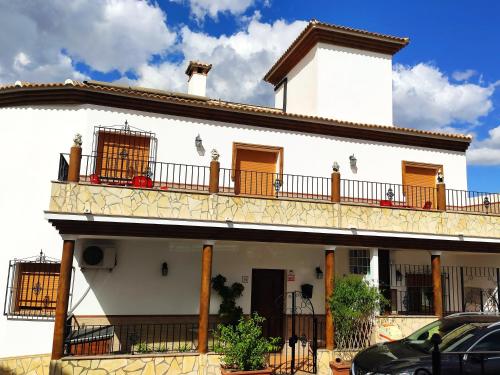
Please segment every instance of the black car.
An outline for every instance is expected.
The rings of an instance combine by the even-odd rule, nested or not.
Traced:
[[[461,313],[452,315],[436,321],[420,329],[406,338],[398,341],[374,345],[358,353],[352,362],[351,375],[432,375],[432,353],[434,345],[430,338],[437,333],[441,339],[439,350],[441,354],[441,375],[464,374],[470,375],[475,374],[500,375],[500,315],[479,313]],[[434,336],[434,340],[439,337]]]

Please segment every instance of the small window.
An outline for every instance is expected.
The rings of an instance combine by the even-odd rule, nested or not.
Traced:
[[[4,314],[10,318],[16,319],[53,319],[55,313],[60,270],[60,261],[49,259],[41,252],[39,256],[33,258],[21,259],[15,259],[9,262],[9,268],[6,299]]]
[[[369,250],[363,249],[350,249],[349,252],[349,269],[351,274],[366,275],[370,273],[370,255]]]

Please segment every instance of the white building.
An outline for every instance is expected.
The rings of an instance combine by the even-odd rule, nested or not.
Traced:
[[[49,353],[61,364],[76,356],[125,355],[130,362],[136,352],[192,352],[193,359],[211,349],[209,328],[218,321],[220,298],[210,287],[210,278],[221,274],[229,283],[241,283],[245,289],[236,301],[246,315],[256,310],[267,318],[266,333],[289,340],[292,319],[296,319],[304,345],[297,344],[297,358],[316,359],[315,341],[321,353],[332,349],[331,315],[325,312],[325,297],[333,282],[329,275],[362,274],[381,289],[391,302],[395,338],[440,315],[458,311],[498,310],[498,274],[500,266],[500,196],[467,192],[466,151],[471,141],[470,137],[397,127],[392,120],[392,56],[408,44],[408,40],[312,21],[265,76],[265,80],[275,86],[276,106],[271,108],[213,100],[205,96],[206,79],[210,79],[210,65],[192,61],[186,72],[189,76],[188,94],[88,81],[42,84],[18,82],[0,88],[1,149],[4,160],[1,169],[4,182],[1,193],[3,249],[0,253],[0,266],[9,272],[0,277],[0,289],[5,292],[4,316],[0,321],[0,358]],[[271,357],[274,367],[291,359],[285,344],[282,354]],[[295,293],[305,285],[313,286],[310,301]],[[72,161],[68,155],[75,133],[83,137],[72,149]],[[321,363],[316,363],[300,370],[315,372]],[[313,306],[319,333],[313,335]],[[67,317],[72,327],[63,330]],[[277,372],[290,372],[287,365]]]

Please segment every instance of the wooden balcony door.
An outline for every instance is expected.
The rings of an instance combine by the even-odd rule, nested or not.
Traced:
[[[443,169],[441,165],[429,164],[403,161],[402,170],[403,168],[403,177],[404,193],[406,201],[406,205],[411,207],[418,208],[436,209],[437,205],[436,182],[436,178],[438,171]]]
[[[103,179],[110,179],[119,181],[124,180],[128,180],[138,175],[146,175],[149,165],[149,159],[151,138],[147,136],[130,135],[125,132],[116,132],[100,131],[98,137],[96,168],[96,173]]]
[[[274,182],[280,176],[282,164],[282,157],[283,153],[282,148],[266,146],[236,144],[233,152],[233,173],[235,188],[235,194],[255,195],[264,196],[275,196],[275,191]]]

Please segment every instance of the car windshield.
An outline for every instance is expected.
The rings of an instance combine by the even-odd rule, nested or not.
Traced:
[[[404,341],[408,344],[417,349],[424,352],[429,353],[432,351],[433,347],[431,340],[432,335],[438,333],[441,337],[442,343],[439,345],[440,351],[444,352],[456,350],[459,346],[473,336],[477,329],[484,325],[484,323],[474,323],[469,321],[455,320],[445,320],[447,319],[434,322],[422,328],[406,338]]]

